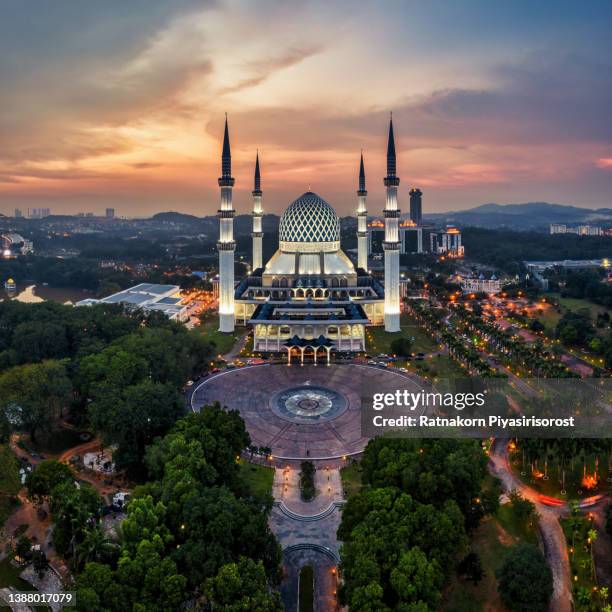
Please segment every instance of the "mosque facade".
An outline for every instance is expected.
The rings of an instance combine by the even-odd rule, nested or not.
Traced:
[[[368,272],[367,197],[363,154],[360,161],[357,218],[357,267],[341,249],[339,217],[332,206],[321,196],[311,191],[304,192],[288,206],[279,221],[279,248],[266,264],[262,263],[263,218],[261,178],[258,154],[256,159],[253,194],[252,273],[237,282],[234,278],[234,242],[232,191],[234,179],[231,175],[231,157],[228,126],[226,118],[222,156],[222,175],[219,179],[221,205],[218,213],[220,228],[218,245],[219,259],[219,276],[218,283],[220,332],[233,332],[235,324],[253,328],[253,350],[260,352],[286,352],[290,360],[296,357],[303,362],[307,358],[328,363],[332,352],[366,352],[366,326],[383,326],[388,333],[400,331],[399,212],[397,201],[399,179],[396,175],[396,159],[392,118],[390,122],[387,150],[386,203],[384,210],[385,238],[383,245],[385,260],[384,284]]]

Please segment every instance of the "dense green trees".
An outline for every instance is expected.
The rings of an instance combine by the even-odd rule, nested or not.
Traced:
[[[537,612],[547,610],[553,590],[552,574],[541,552],[536,546],[528,544],[517,545],[510,553],[497,573],[499,592],[504,603],[510,611],[525,612]]]
[[[44,460],[36,466],[34,470],[28,474],[26,481],[26,485],[28,492],[28,496],[37,503],[42,503],[44,499],[51,495],[52,490],[58,485],[68,482],[69,483],[74,481],[74,475],[71,469],[67,465],[56,460]]]
[[[97,433],[102,434],[105,443],[118,445],[115,460],[120,468],[131,468],[135,477],[144,474],[144,449],[155,437],[165,434],[185,410],[182,389],[186,381],[205,370],[213,352],[212,346],[199,334],[190,333],[184,326],[170,321],[160,313],[124,312],[121,306],[111,305],[77,308],[46,302],[40,304],[0,303],[0,437],[5,440],[12,429],[25,429],[34,440],[39,433],[50,433],[70,406],[72,417],[84,424],[90,423]]]
[[[470,259],[494,266],[514,275],[520,270],[521,261],[528,260],[601,259],[609,256],[609,237],[587,237],[570,234],[556,235],[551,235],[535,232],[525,232],[499,229],[493,230],[474,227],[464,227],[462,231],[462,241],[469,255]]]
[[[487,457],[477,441],[442,439],[437,440],[391,439],[378,438],[370,441],[366,449],[361,463],[362,471],[362,482],[377,487],[393,486],[408,492],[420,502],[437,506],[449,499],[455,500],[465,517],[466,527],[469,529],[477,525],[485,510],[481,493],[481,483],[486,474]]]
[[[0,374],[0,410],[3,414],[3,418],[13,425],[26,430],[34,440],[39,432],[49,432],[52,428],[54,423],[63,413],[71,398],[72,385],[67,375],[65,361],[48,360],[41,363],[31,364],[13,367]]]
[[[341,592],[342,600],[354,610],[439,610],[442,588],[467,542],[467,530],[476,526],[485,512],[496,509],[496,500],[486,500],[481,493],[481,485],[486,469],[486,456],[478,442],[462,440],[381,439],[370,440],[361,463],[363,490],[348,500],[337,535],[344,543],[341,549],[342,566],[345,582]]]
[[[102,506],[102,500],[94,488],[87,483],[79,483],[66,481],[54,487],[51,492],[50,501],[51,516],[54,524],[53,535],[53,543],[56,549],[60,554],[73,556],[77,546],[83,539],[88,527],[93,524],[99,519]]]
[[[391,353],[400,357],[405,357],[411,355],[412,344],[410,339],[406,337],[402,337],[396,339],[392,341],[390,345],[390,349]]]
[[[204,408],[201,413],[189,415],[179,420],[167,434],[147,447],[146,464],[151,480],[137,489],[127,509],[127,517],[121,525],[118,560],[86,563],[84,571],[77,578],[77,605],[84,610],[122,610],[128,608],[156,611],[178,608],[191,597],[199,597],[221,610],[279,610],[278,596],[270,590],[280,579],[280,549],[266,522],[271,503],[250,498],[242,482],[236,457],[251,443],[238,412],[221,410],[218,405]]]

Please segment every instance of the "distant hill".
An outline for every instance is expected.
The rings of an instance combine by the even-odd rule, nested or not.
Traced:
[[[520,204],[508,204],[504,205],[493,203],[484,204],[468,210],[444,213],[424,215],[427,219],[441,223],[453,223],[463,226],[471,226],[491,228],[499,228],[503,227],[517,229],[548,230],[550,223],[564,223],[568,225],[589,224],[612,226],[612,208],[590,209],[544,202],[531,202]]]

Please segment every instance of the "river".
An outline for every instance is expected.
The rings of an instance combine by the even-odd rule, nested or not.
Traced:
[[[8,299],[12,299],[26,303],[37,303],[50,300],[73,305],[74,303],[86,298],[96,297],[91,291],[72,288],[59,288],[33,284],[31,285],[18,285],[17,290],[8,292],[2,286],[0,289],[0,302]]]

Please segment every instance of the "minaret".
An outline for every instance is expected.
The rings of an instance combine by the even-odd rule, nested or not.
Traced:
[[[357,212],[358,224],[357,238],[358,246],[358,268],[362,268],[367,271],[368,267],[367,225],[367,218],[366,199],[367,193],[366,188],[364,166],[363,157],[363,153],[361,153],[359,176],[359,188],[357,192],[358,198],[358,208]]]
[[[385,332],[400,332],[400,300],[399,283],[400,279],[399,266],[399,253],[400,247],[398,226],[400,213],[397,202],[397,190],[400,180],[396,175],[396,158],[392,118],[389,125],[387,156],[387,175],[384,179],[384,184],[386,188],[386,205],[384,210],[385,224],[385,240],[383,244],[384,254],[385,300],[384,304],[385,322]]]
[[[231,158],[227,116],[226,114],[222,158],[222,175],[218,180],[221,193],[221,200],[218,215],[220,222],[219,240],[217,244],[219,255],[219,332],[233,332],[235,323],[234,312],[234,259],[235,243],[233,233],[233,226],[234,212],[232,200],[232,189],[235,181],[231,174]]]
[[[253,200],[253,210],[252,214],[253,218],[252,245],[253,250],[252,257],[252,269],[255,270],[262,267],[262,237],[263,239],[262,222],[263,213],[262,206],[262,196],[260,170],[258,153],[257,151],[254,178],[254,188],[252,192]]]

